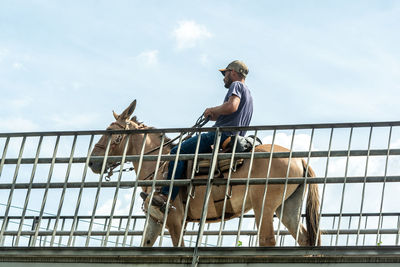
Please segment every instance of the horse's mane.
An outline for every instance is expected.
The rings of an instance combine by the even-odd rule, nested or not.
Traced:
[[[131,119],[131,121],[135,122],[139,127],[139,129],[155,129],[157,128],[145,125],[142,121],[141,123],[136,116],[133,116]],[[174,143],[170,143],[166,146],[171,149],[177,145]],[[165,143],[170,142],[168,141],[173,140],[165,135],[164,140]],[[161,136],[160,134],[160,140],[161,138],[162,134]]]

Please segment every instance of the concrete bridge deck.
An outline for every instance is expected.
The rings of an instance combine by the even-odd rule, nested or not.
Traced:
[[[312,264],[316,266],[350,266],[354,267],[363,266],[400,266],[400,248],[395,246],[347,247],[314,247],[310,248],[294,247],[279,247],[267,248],[255,247],[251,248],[239,247],[221,247],[217,248],[209,247],[198,247],[198,254],[199,258],[198,266],[263,266],[267,265],[274,266],[308,266]],[[45,248],[17,248],[5,247],[0,250],[0,266],[14,267],[19,266],[83,266],[87,267],[103,265],[112,266],[191,266],[194,248],[174,248],[170,247],[152,248],[106,248],[102,247],[96,248],[57,248],[53,247]]]

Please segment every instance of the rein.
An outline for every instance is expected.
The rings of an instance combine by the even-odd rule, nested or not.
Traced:
[[[204,119],[202,114],[197,120],[195,124],[190,128],[194,129],[192,130],[200,128],[206,124],[210,119],[209,117],[205,118]],[[178,136],[171,140],[170,140],[163,145],[168,145],[180,138],[184,135],[188,134],[187,135],[183,140],[184,141],[190,138],[194,133],[194,131],[190,131],[188,132],[184,132],[182,133]],[[157,147],[145,153],[145,155],[146,155],[153,152],[158,150],[159,148],[160,150],[160,146]]]
[[[133,171],[135,167],[132,167],[121,169],[114,171],[116,167],[120,166],[121,162],[117,162],[106,168],[108,169],[107,174],[105,178],[106,181],[110,181],[112,176],[114,172],[124,172]],[[204,118],[202,114],[197,120],[195,124],[190,128],[194,130],[203,127],[210,119],[210,117]],[[173,139],[170,140],[164,144],[164,146],[168,145],[185,135],[188,135],[182,140],[184,141],[193,136],[194,132],[195,131],[191,131],[187,132],[182,133],[178,136]],[[120,124],[117,122],[115,122],[111,124],[115,124],[126,130],[129,130],[129,125],[130,123],[128,121],[126,127],[124,127]],[[143,154],[147,155],[155,151],[159,150],[162,146],[159,146]],[[154,175],[156,170],[152,172],[143,179],[141,180],[147,180],[153,175]],[[160,162],[160,165],[157,170],[161,168],[161,166],[165,164],[165,160],[164,162]]]

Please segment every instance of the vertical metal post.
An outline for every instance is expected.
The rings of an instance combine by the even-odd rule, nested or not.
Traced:
[[[111,144],[112,137],[111,133],[108,137],[106,148],[104,156],[101,170],[99,178],[98,185],[94,202],[93,208],[89,225],[87,239],[86,237],[85,247],[89,246],[90,239],[94,221],[95,219],[95,215],[97,208],[98,201],[99,199],[100,191],[105,170],[106,170],[107,162],[109,151]]]
[[[51,180],[53,173],[56,157],[57,152],[60,139],[60,135],[57,135],[55,146],[53,152],[52,160],[48,175],[48,177],[44,194],[42,201],[39,217],[38,224],[37,222],[34,238],[32,238],[32,242],[31,246],[36,243],[36,239],[37,239],[43,216],[46,203]]]
[[[10,137],[7,137],[4,147],[2,157],[0,163],[0,178],[2,173],[2,172],[6,157],[7,152],[10,139]]]
[[[146,142],[147,137],[147,133],[146,132],[143,136],[143,141],[141,146],[141,150],[138,164],[138,168],[136,171],[136,178],[134,187],[130,204],[127,222],[125,229],[125,231],[123,241],[123,246],[125,246],[130,226],[131,218],[135,202],[137,187],[138,189],[138,183],[142,168],[143,159]],[[165,136],[164,133],[161,138],[161,142],[159,154],[159,159],[160,157],[160,153],[162,153]],[[146,218],[143,235],[144,237],[146,232],[149,216],[149,214],[146,214]],[[135,228],[136,223],[136,219],[135,218],[133,229]],[[132,235],[131,241],[131,245],[132,245],[133,237]],[[155,176],[154,174],[153,181],[155,181]],[[143,246],[143,241],[142,239],[141,246]],[[158,158],[157,160],[158,163]]]
[[[59,219],[61,214],[61,211],[63,206],[66,190],[67,185],[69,178],[74,153],[77,139],[77,135],[74,135],[73,143],[72,146],[68,165],[62,191],[61,195],[57,212],[56,219],[54,225],[54,227],[50,243],[50,246],[53,246],[58,226]]]
[[[61,231],[64,231],[65,223],[66,219],[64,217],[62,220]],[[59,237],[59,241],[58,245],[59,247],[62,246],[62,241],[63,237],[61,234]]]
[[[175,179],[176,171],[179,159],[181,146],[182,144],[183,139],[183,135],[181,133],[180,135],[177,152],[175,158],[172,174],[169,187],[169,190],[166,203],[166,207],[170,206],[172,193]],[[162,246],[163,239],[167,221],[169,210],[170,209],[166,208],[165,211],[163,221],[162,228],[159,240],[159,246]],[[149,211],[150,209],[150,205],[149,205]]]
[[[189,247],[191,247],[193,242],[193,235],[190,235]],[[192,229],[190,230],[194,231],[195,225],[196,224],[192,223]]]
[[[352,216],[349,217],[348,230],[350,230],[351,226]],[[347,234],[346,246],[348,246],[349,240],[349,234]],[[337,244],[337,241],[336,242]]]
[[[228,196],[229,198],[231,197],[229,191],[231,189],[230,184],[231,176],[232,174],[233,164],[235,160],[235,154],[237,145],[237,141],[239,133],[237,132],[235,136],[234,145],[233,144],[232,155],[230,161],[230,165],[228,174],[226,187],[225,191],[223,207],[222,212],[222,216],[220,224],[220,227],[218,235],[217,246],[220,247],[222,242],[222,230],[225,223],[225,216],[227,200]]]
[[[106,230],[108,223],[109,219],[110,220],[109,218],[105,218],[104,220],[104,224],[102,224],[103,228],[103,231],[101,237],[101,245],[99,246],[105,246],[105,235],[103,235],[103,234]],[[100,222],[99,225],[101,225]]]
[[[111,212],[109,220],[109,225],[108,225],[104,243],[103,242],[103,246],[106,246],[107,244],[111,228],[113,221],[114,214],[120,186],[120,184],[123,172],[122,170],[123,170],[126,158],[126,155],[129,143],[129,135],[126,135],[125,140],[124,148],[120,166],[120,171],[118,177],[117,184],[115,190],[114,195]]]
[[[276,240],[278,240],[279,239],[281,222],[282,221],[283,213],[285,207],[284,206],[286,197],[288,181],[290,173],[291,161],[292,157],[293,147],[296,129],[293,129],[292,137],[289,155],[287,171],[285,179],[284,190],[282,197],[281,211],[279,217],[277,235]]]
[[[349,139],[347,154],[345,170],[343,187],[342,190],[341,201],[340,210],[339,214],[337,231],[336,236],[336,241],[335,245],[337,246],[339,237],[341,221],[343,208],[344,201],[344,197],[346,186],[347,179],[348,167],[349,162],[351,145],[353,132],[353,127],[351,127]]]
[[[78,213],[79,211],[82,198],[83,191],[87,173],[88,165],[90,161],[91,153],[94,137],[93,133],[90,138],[87,154],[83,172],[82,176],[81,185],[79,191],[75,209],[73,220],[71,227],[71,229],[67,244],[68,247],[73,246],[75,238],[74,233],[78,227],[78,222],[79,224],[78,217]]]
[[[143,247],[144,246],[145,238],[147,231],[149,220],[154,220],[150,217],[151,209],[154,208],[151,203],[154,195],[159,168],[160,165],[163,148],[165,136],[163,135],[161,140],[160,149],[158,154],[155,172],[153,178],[152,186],[151,189],[151,193],[149,197],[148,208],[146,215],[146,219],[143,232],[143,236],[141,242],[141,247]],[[143,149],[141,154],[144,154],[144,147],[143,145]],[[181,134],[180,141],[181,143],[182,136]],[[139,175],[136,176],[139,177]]]
[[[32,170],[30,179],[29,186],[25,199],[23,210],[21,216],[20,224],[18,229],[18,233],[15,242],[15,246],[18,246],[20,237],[21,235],[23,225],[25,216],[26,215],[27,207],[30,197],[33,181],[35,175],[39,157],[43,136],[40,136],[40,137],[36,151],[36,154],[34,164],[32,168]]]
[[[370,152],[371,141],[372,137],[373,128],[371,125],[370,130],[368,145],[368,149],[367,154],[365,171],[364,178],[362,193],[362,196],[360,208],[359,221],[358,225],[356,241],[356,245],[358,245],[359,235],[360,234],[361,218],[363,213],[364,199],[365,195],[366,181],[368,172],[368,168]]]
[[[368,221],[368,217],[369,219],[368,215],[365,215],[365,222],[364,229],[367,229]],[[364,234],[363,237],[363,247],[365,244],[366,234]]]
[[[5,229],[6,229],[8,228],[9,218],[4,218],[2,223],[5,224]],[[5,237],[4,234],[2,238],[0,238],[0,246],[4,246],[5,241]]]
[[[396,242],[396,246],[399,245],[400,233],[400,216],[398,216],[397,225],[397,229]]]
[[[247,176],[246,186],[244,195],[243,200],[241,211],[241,215],[239,221],[238,229],[236,239],[235,245],[237,246],[238,243],[240,238],[241,228],[242,223],[244,214],[247,197],[249,189],[249,184],[251,173],[253,166],[254,158],[255,146],[255,142],[257,138],[257,131],[256,129],[254,136],[254,140],[253,140],[251,156],[250,161],[249,168]]]
[[[328,177],[329,162],[330,158],[332,141],[334,129],[335,128],[331,128],[330,138],[329,143],[327,159],[325,173],[324,179],[323,190],[321,200],[320,209],[319,214],[322,214],[322,210],[324,202],[324,197],[326,188],[326,184]],[[320,228],[318,228],[317,233],[316,244],[318,243],[319,239],[320,232]],[[320,225],[321,219],[322,216],[319,216],[318,223],[318,225]],[[330,237],[332,238],[332,236]],[[332,243],[332,239],[331,240]]]
[[[206,235],[205,238],[205,242],[204,243],[205,245],[203,246],[207,247],[208,241],[208,235]],[[210,228],[210,223],[207,223],[207,232]]]
[[[8,220],[8,216],[11,206],[13,195],[15,188],[17,177],[18,177],[19,169],[21,163],[22,155],[23,153],[26,140],[26,139],[25,135],[22,140],[20,148],[17,162],[15,170],[11,188],[10,190],[6,208],[3,223],[0,232],[0,240],[4,239],[3,238],[4,233],[6,229],[6,223]]]
[[[132,231],[134,231],[136,227],[137,219],[138,218],[134,218],[134,220],[132,226]],[[134,246],[133,245],[134,236],[132,235],[131,235],[130,246]],[[128,232],[124,233],[127,234],[127,233]],[[125,242],[124,245],[125,247]],[[125,236],[124,237],[125,239]]]
[[[200,221],[199,230],[197,237],[196,244],[194,250],[193,258],[192,262],[192,266],[197,266],[198,264],[198,249],[201,244],[203,235],[204,227],[207,217],[209,199],[211,192],[214,176],[215,168],[217,164],[218,150],[218,149],[220,145],[221,133],[218,127],[217,126],[215,136],[214,147],[212,155],[211,166],[209,173],[204,200],[202,213]]]
[[[273,156],[275,142],[276,132],[276,128],[273,132],[272,142],[271,147],[268,165],[266,180],[264,189],[263,198],[261,209],[260,217],[258,225],[256,240],[256,243],[258,243],[262,224],[263,216],[265,205],[268,190],[268,186],[269,180],[272,164]]]
[[[295,241],[295,246],[297,246],[301,222],[301,218],[303,203],[304,203],[305,195],[307,187],[308,173],[310,162],[312,146],[314,135],[314,128],[312,128],[310,140],[309,148],[308,152],[307,163],[304,176],[304,186],[302,194],[301,202],[300,207],[298,211],[297,218],[298,223],[297,225]]]
[[[46,229],[46,232],[50,230],[51,220],[53,219],[50,217],[47,219],[48,221]],[[44,239],[43,244],[43,246],[46,246],[47,240],[47,235],[45,235],[43,241]]]
[[[382,213],[384,200],[386,184],[387,176],[388,160],[389,162],[390,148],[392,132],[392,127],[391,125],[389,132],[388,143],[386,159],[385,166],[384,174],[384,178],[382,190],[381,198],[379,215],[378,226],[378,230],[376,240],[376,244],[380,244],[381,240],[380,230],[382,226],[383,222]]]
[[[121,218],[119,219],[118,232],[122,231],[121,230],[123,218]],[[120,235],[117,235],[115,245],[115,247],[118,247],[119,243]]]
[[[34,216],[32,220],[31,231],[32,231],[36,229],[36,226],[38,221],[38,217],[36,215],[35,218]],[[32,242],[31,244],[32,239],[32,235],[30,235],[29,238],[28,246],[31,246]]]
[[[182,245],[184,233],[185,232],[187,215],[188,215],[188,210],[190,206],[190,200],[192,197],[192,195],[194,188],[192,181],[193,181],[195,175],[198,157],[198,154],[201,137],[201,133],[199,131],[198,136],[193,163],[192,171],[191,176],[191,181],[189,187],[187,200],[186,202],[181,231],[178,243],[178,248]]]
[[[334,230],[335,226],[336,218],[335,216],[333,217],[332,230]],[[332,246],[333,242],[333,235],[332,233],[330,240],[330,246]]]

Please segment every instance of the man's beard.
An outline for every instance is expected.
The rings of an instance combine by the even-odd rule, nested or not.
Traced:
[[[228,80],[225,82],[224,80],[225,84],[224,87],[228,89],[229,89],[232,83],[232,81],[229,77]]]

